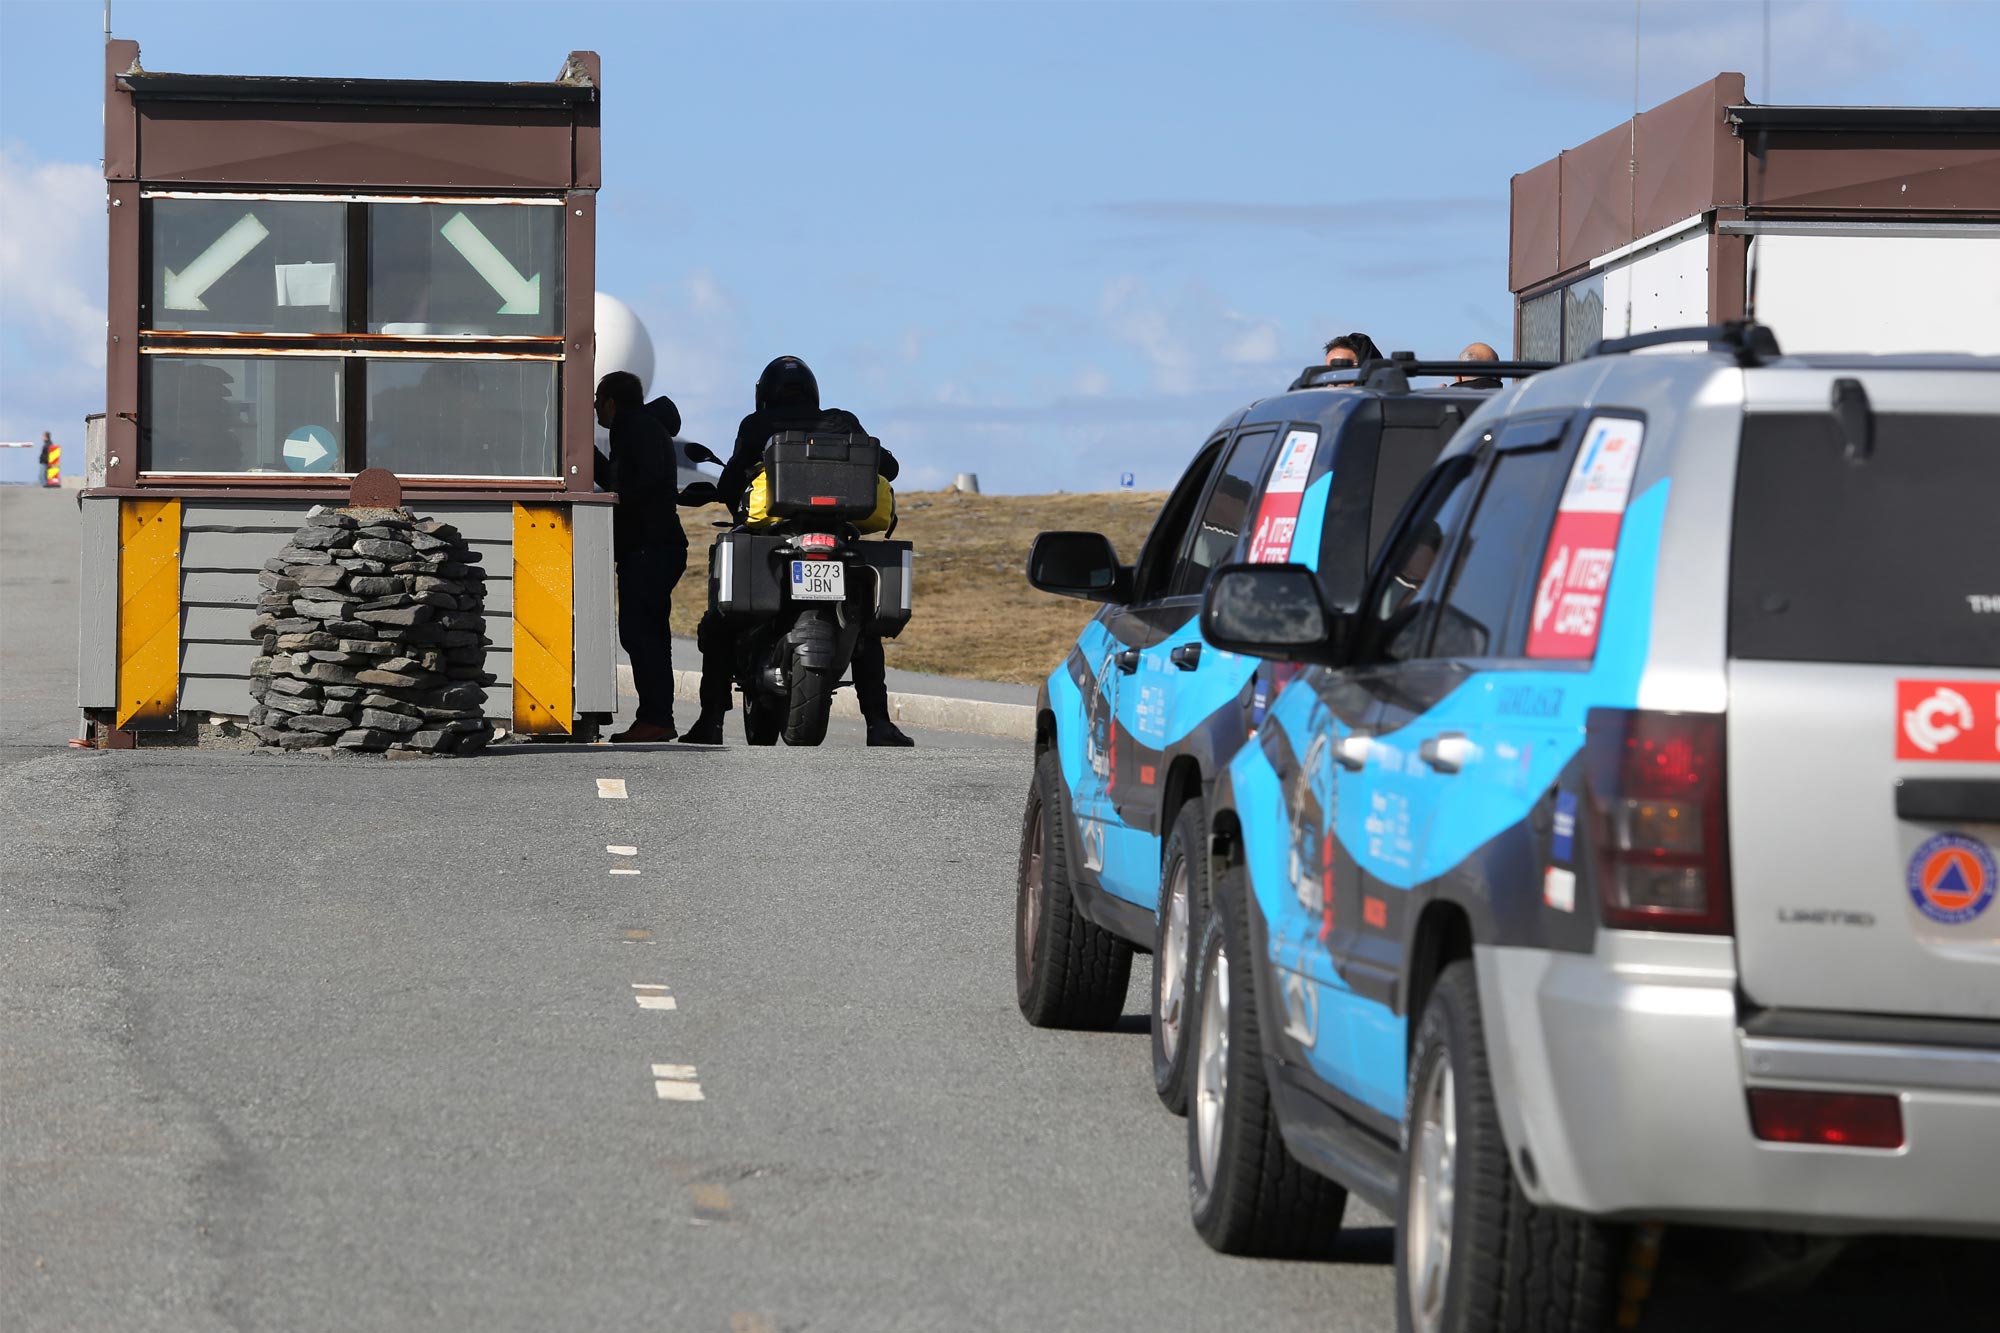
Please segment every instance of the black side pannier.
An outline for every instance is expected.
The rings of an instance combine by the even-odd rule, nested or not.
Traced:
[[[726,615],[765,616],[777,614],[783,603],[783,586],[779,578],[774,557],[786,539],[782,536],[740,531],[720,532],[710,552],[709,605]]]
[[[861,563],[873,571],[875,578],[875,613],[868,626],[882,638],[895,638],[910,620],[912,608],[912,544],[904,541],[869,541],[856,542],[852,548]]]
[[[850,521],[866,518],[876,510],[880,454],[880,440],[861,434],[786,431],[772,437],[764,452],[769,514],[787,519],[815,517]]]

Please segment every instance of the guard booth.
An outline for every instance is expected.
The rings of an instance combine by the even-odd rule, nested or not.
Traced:
[[[2000,352],[2000,109],[1755,105],[1747,100],[1743,75],[1726,73],[1512,178],[1509,285],[1516,298],[1516,354],[1523,359],[1575,360],[1600,338],[1756,317],[1788,352]]]
[[[107,413],[93,434],[84,494],[79,704],[100,744],[131,744],[136,734],[249,711],[257,573],[314,506],[345,504],[352,477],[369,466],[397,474],[409,509],[461,528],[487,569],[488,711],[499,725],[532,735],[589,737],[616,709],[610,496],[592,491],[594,203],[600,180],[600,67],[594,52],[572,52],[551,83],[228,77],[146,72],[134,41],[107,42],[104,167],[109,225]]]

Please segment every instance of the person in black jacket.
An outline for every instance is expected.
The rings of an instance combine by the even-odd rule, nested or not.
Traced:
[[[816,378],[806,363],[796,357],[782,356],[767,364],[756,385],[754,410],[741,421],[730,457],[716,486],[722,500],[735,509],[763,459],[764,449],[773,435],[792,429],[866,434],[856,415],[839,408],[821,408]],[[697,639],[703,658],[699,718],[681,739],[692,744],[722,744],[722,720],[731,707],[734,634],[731,624],[712,609],[701,619]],[[908,747],[915,743],[889,718],[884,654],[881,637],[864,628],[857,639],[851,666],[856,697],[867,727],[867,745]],[[887,449],[881,451],[880,475],[892,482],[899,474],[899,464]]]
[[[595,393],[596,420],[609,432],[609,458],[600,452],[594,456],[595,481],[601,488],[618,494],[613,531],[618,603],[618,635],[631,663],[639,708],[633,726],[609,738],[615,743],[670,741],[677,735],[672,710],[674,689],[669,622],[672,590],[686,569],[688,542],[678,514],[678,457],[672,441],[680,414],[666,398],[647,406],[639,379],[627,371],[604,375]]]

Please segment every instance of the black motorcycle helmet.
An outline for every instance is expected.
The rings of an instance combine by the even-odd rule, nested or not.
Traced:
[[[814,374],[801,359],[789,356],[782,356],[773,360],[765,367],[756,385],[755,404],[758,411],[770,410],[788,413],[815,413],[820,411],[818,386]]]

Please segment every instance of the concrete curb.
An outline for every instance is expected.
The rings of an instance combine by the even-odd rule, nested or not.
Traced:
[[[1035,734],[1035,709],[1029,705],[893,690],[887,695],[892,718],[897,724],[926,729],[954,731],[1031,742]],[[675,700],[693,702],[699,701],[699,671],[675,670]],[[859,708],[852,690],[844,688],[834,693],[832,716],[858,720]],[[616,669],[621,698],[635,696],[630,665],[620,662]]]

